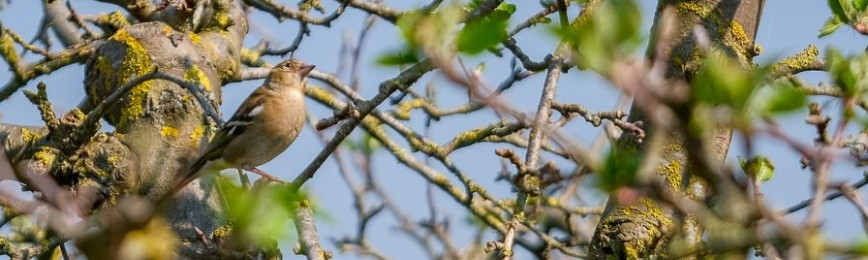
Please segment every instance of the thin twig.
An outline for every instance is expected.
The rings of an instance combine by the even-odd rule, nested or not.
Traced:
[[[347,122],[342,125],[329,142],[301,173],[292,181],[292,187],[298,188],[305,182],[312,177],[326,159],[361,122],[363,118],[376,108],[379,104],[386,100],[393,92],[410,85],[423,75],[434,68],[431,63],[427,61],[423,61],[406,70],[396,77],[381,83],[380,90],[377,95],[370,100],[358,107],[359,114],[359,118],[352,118]]]

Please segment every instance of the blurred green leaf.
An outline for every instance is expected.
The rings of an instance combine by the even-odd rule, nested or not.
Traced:
[[[841,88],[844,97],[853,97],[862,96],[868,89],[868,54],[864,53],[847,57],[843,56],[841,53],[834,49],[828,49],[826,56],[827,62],[829,69],[829,73],[837,87]]]
[[[611,0],[604,2],[595,10],[591,16],[583,21],[565,29],[556,26],[553,30],[579,52],[577,64],[582,68],[589,68],[599,72],[606,72],[613,61],[631,55],[642,40],[640,32],[641,28],[641,13],[635,2],[631,0]]]
[[[852,245],[852,249],[853,253],[859,256],[868,256],[868,239],[862,239]]]
[[[417,49],[408,46],[402,49],[388,52],[383,54],[377,58],[377,64],[385,66],[396,66],[409,64],[413,64],[419,62],[420,58]]]
[[[742,157],[738,157],[739,162],[741,167],[746,174],[754,179],[759,182],[764,182],[769,180],[773,177],[774,173],[774,165],[766,156],[758,155],[748,160]]]
[[[821,30],[820,31],[818,35],[818,38],[820,38],[831,34],[835,32],[843,23],[840,18],[836,17],[838,16],[833,16],[828,19]]]
[[[233,224],[233,237],[237,237],[238,241],[263,246],[273,244],[273,241],[286,238],[292,234],[291,230],[292,216],[300,201],[307,199],[306,195],[302,192],[293,191],[288,185],[267,183],[263,185],[255,185],[252,190],[247,190],[226,177],[220,176],[216,181],[221,194],[228,205],[227,216]]]
[[[363,138],[363,142],[364,152],[367,154],[371,154],[382,147],[382,145],[379,140],[378,140],[371,135],[366,133]]]
[[[505,2],[500,3],[491,13],[505,12],[506,16],[513,14],[516,9],[516,5]],[[470,12],[480,7],[486,0],[472,0],[464,7],[465,11]],[[497,15],[504,15],[502,13]]]
[[[487,15],[473,20],[466,23],[464,27],[460,32],[457,39],[457,49],[462,52],[469,54],[477,54],[487,49],[494,47],[506,38],[508,21],[512,13],[514,13],[516,8],[514,4],[502,3],[493,11]],[[478,5],[477,0],[468,5],[473,6]]]
[[[516,9],[516,5],[505,2],[502,2],[495,10],[495,12],[505,12],[509,15],[511,15],[515,13]]]
[[[762,79],[761,75],[752,71],[747,70],[738,64],[722,54],[712,52],[706,55],[706,59],[699,71],[692,82],[693,89],[692,93],[696,101],[713,105],[726,105],[731,107],[737,111],[742,111],[754,90]]]
[[[470,54],[477,54],[487,49],[496,45],[506,37],[506,28],[508,19],[492,18],[484,18],[467,23],[459,35],[457,41],[457,47],[459,51]]]
[[[751,102],[753,107],[764,113],[775,114],[780,114],[794,111],[804,107],[808,104],[808,96],[787,81],[784,81],[761,89],[757,91],[752,98]]]
[[[868,0],[853,0],[854,6],[856,10],[860,11],[864,11],[868,5]]]
[[[622,147],[615,144],[610,150],[604,161],[600,171],[598,184],[601,189],[605,191],[610,192],[617,190],[618,188],[631,186],[635,184],[638,173],[638,169],[641,162],[641,158],[633,147]]]
[[[402,14],[397,20],[396,24],[401,31],[404,38],[409,43],[413,46],[418,45],[415,34],[417,25],[422,19],[426,17],[426,14],[420,11],[411,11]]]

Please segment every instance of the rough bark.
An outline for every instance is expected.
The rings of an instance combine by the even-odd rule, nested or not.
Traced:
[[[673,36],[665,39],[654,37],[651,44],[663,44],[669,53],[668,78],[675,80],[690,80],[701,62],[696,54],[698,48],[693,32],[695,26],[700,25],[706,30],[714,48],[725,51],[745,66],[749,66],[751,58],[755,56],[754,39],[762,7],[762,0],[703,0],[691,1],[665,0],[659,2],[653,31],[657,31],[660,26],[663,10],[668,7],[674,8],[678,23]],[[620,205],[615,194],[611,196],[591,242],[590,259],[608,259],[665,258],[674,241],[679,245],[691,248],[699,246],[703,231],[692,216],[678,216],[674,210],[650,197],[640,197],[637,202],[630,205]],[[655,164],[655,171],[667,181],[668,185],[682,194],[698,200],[704,198],[710,189],[704,182],[699,180],[698,174],[690,164],[692,147],[683,135],[678,133],[666,133],[661,141],[663,149]],[[725,159],[732,135],[731,129],[718,129],[707,138],[711,160],[719,162]],[[616,144],[643,154],[648,142],[642,143],[630,142],[633,138],[627,134]],[[628,121],[648,121],[643,112],[633,105]],[[645,123],[644,130],[650,133],[655,126]]]
[[[193,10],[169,7],[162,10],[128,10],[142,19],[151,21],[121,27],[107,40],[99,45],[86,64],[85,88],[87,96],[80,106],[57,121],[46,120],[47,127],[28,127],[0,125],[0,137],[12,165],[25,162],[49,166],[59,185],[71,185],[74,190],[84,186],[96,187],[104,204],[93,206],[109,215],[124,215],[124,209],[114,209],[120,198],[131,194],[153,199],[162,195],[170,189],[176,174],[182,174],[190,160],[198,154],[199,145],[216,127],[215,121],[206,119],[202,108],[192,92],[168,80],[150,80],[136,86],[108,109],[104,118],[116,128],[112,133],[97,133],[100,125],[81,125],[85,115],[129,80],[156,70],[178,78],[198,83],[214,108],[220,104],[222,85],[238,77],[242,41],[248,30],[246,15],[236,1],[213,0],[207,2],[205,15],[193,30],[189,20]],[[204,245],[198,230],[208,235],[224,229],[226,222],[218,213],[221,209],[212,185],[207,181],[194,181],[179,193],[173,205],[165,211],[164,219],[175,231],[181,245],[177,253],[189,258],[251,257],[257,250],[242,249],[238,252],[221,252],[218,247]],[[116,230],[110,230],[103,236],[88,236],[79,241],[84,252],[110,251],[101,246],[117,243]],[[153,227],[152,223],[138,223],[126,219],[130,224],[127,229]],[[87,255],[91,259],[111,259],[117,255]],[[116,221],[111,217],[97,217],[103,221]],[[129,9],[137,5],[117,4]],[[82,138],[65,138],[66,134]],[[52,124],[69,126],[58,127]]]

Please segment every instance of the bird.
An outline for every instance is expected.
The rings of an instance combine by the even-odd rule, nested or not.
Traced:
[[[304,92],[307,76],[316,67],[294,59],[288,59],[274,66],[270,71],[263,84],[247,97],[228,121],[223,125],[198,158],[190,166],[186,174],[180,176],[177,183],[169,194],[173,194],[206,172],[218,171],[231,168],[239,169],[241,173],[246,170],[271,178],[270,176],[255,168],[272,160],[289,147],[298,136],[304,125],[306,113],[304,99]]]

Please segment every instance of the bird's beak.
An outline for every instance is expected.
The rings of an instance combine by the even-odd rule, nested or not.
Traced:
[[[315,67],[315,65],[303,65],[305,66],[301,66],[299,72],[302,77],[306,77]]]

